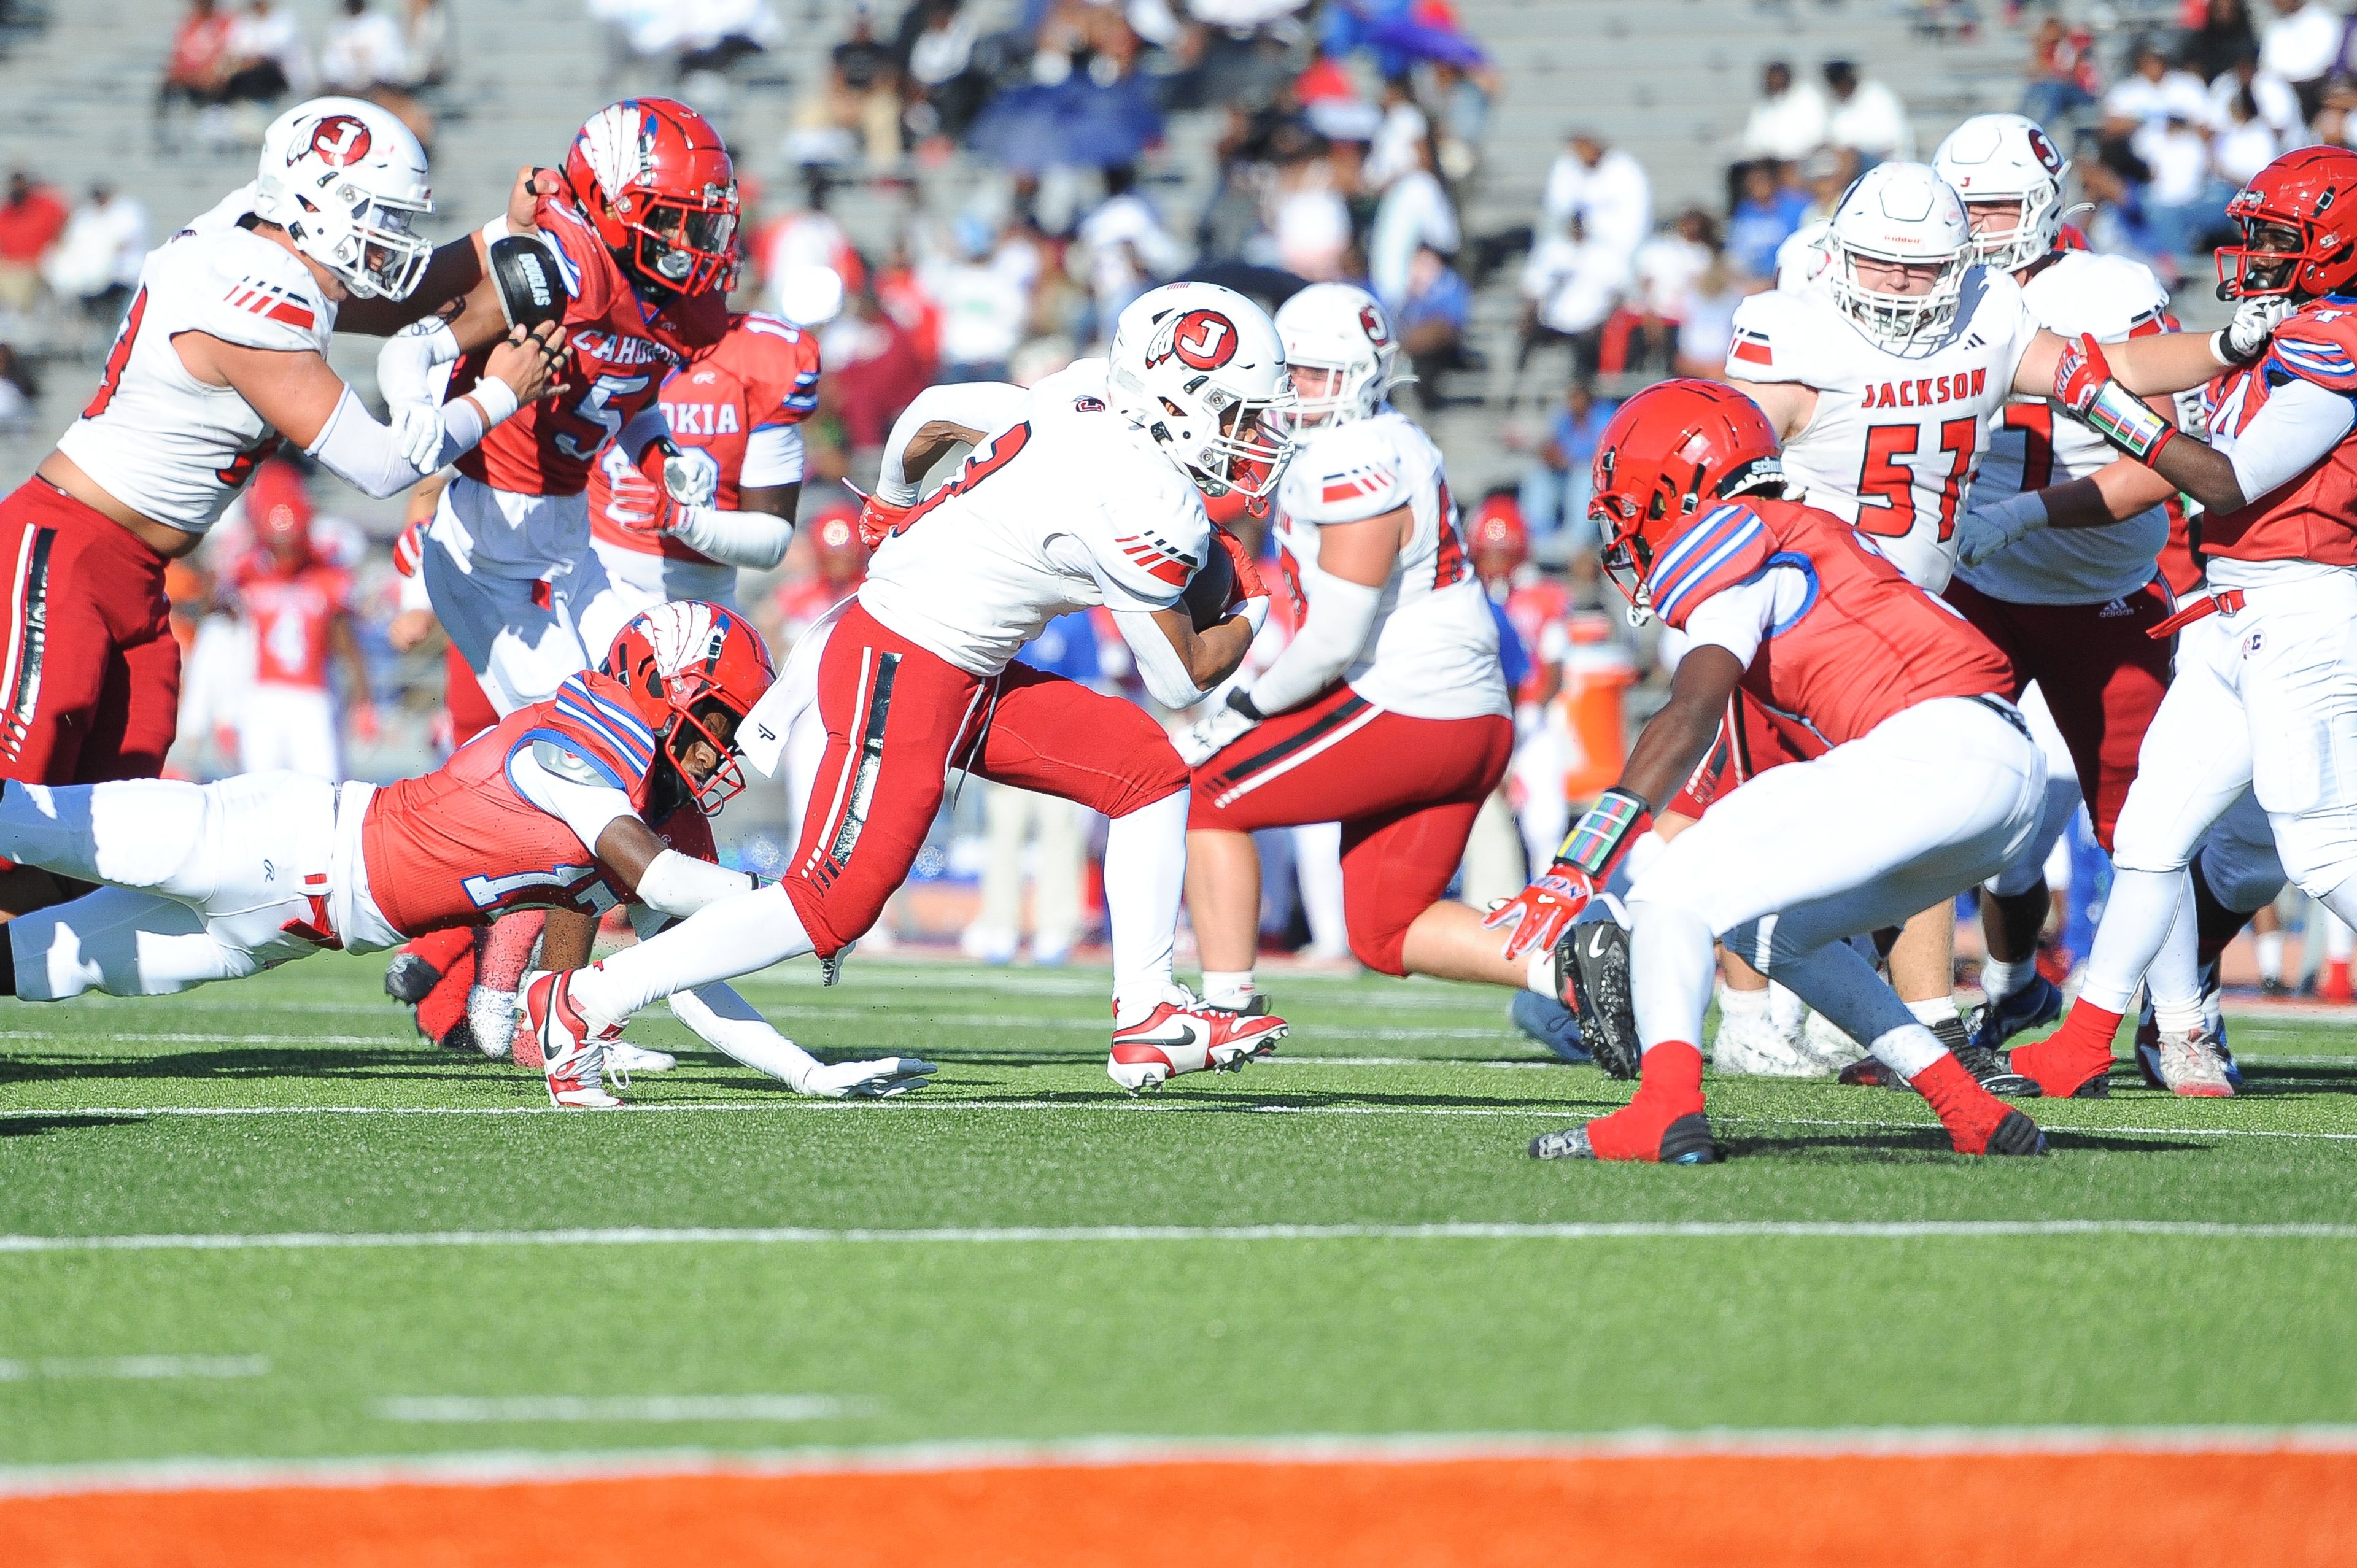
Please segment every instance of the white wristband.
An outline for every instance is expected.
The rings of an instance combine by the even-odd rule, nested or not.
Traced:
[[[511,231],[503,213],[484,224],[477,232],[486,250],[494,242],[510,236]]]
[[[476,402],[484,415],[486,431],[498,425],[515,413],[520,406],[516,392],[505,381],[495,377],[486,377],[466,394]]]

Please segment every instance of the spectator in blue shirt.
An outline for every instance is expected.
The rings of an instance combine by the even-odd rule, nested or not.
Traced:
[[[1566,532],[1565,546],[1574,554],[1597,548],[1598,534],[1586,515],[1592,487],[1590,468],[1600,436],[1620,406],[1615,400],[1598,400],[1587,384],[1576,380],[1566,391],[1564,404],[1556,413],[1548,434],[1523,478],[1517,499],[1534,546]]]
[[[1409,294],[1399,310],[1396,331],[1417,381],[1422,405],[1427,412],[1439,405],[1438,377],[1447,371],[1476,368],[1465,350],[1464,335],[1470,320],[1471,291],[1464,279],[1437,251],[1421,247],[1409,265]]]
[[[1806,220],[1810,202],[1803,191],[1780,184],[1775,164],[1763,160],[1751,166],[1743,178],[1743,197],[1735,207],[1727,229],[1726,252],[1732,262],[1747,275],[1760,278],[1773,278],[1777,248]]]

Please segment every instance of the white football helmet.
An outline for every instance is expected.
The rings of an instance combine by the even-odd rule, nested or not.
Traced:
[[[1965,270],[1972,263],[1974,249],[1961,198],[1930,166],[1916,163],[1887,162],[1872,167],[1853,183],[1835,209],[1826,239],[1829,264],[1824,277],[1835,302],[1869,338],[1894,353],[1930,352],[1957,313]],[[1928,293],[1910,295],[1867,288],[1859,281],[1857,267],[1859,259],[1940,269]]]
[[[1775,256],[1775,287],[1779,292],[1795,293],[1822,282],[1831,263],[1826,242],[1831,225],[1828,220],[1817,220],[1805,224],[1781,242]]]
[[[1117,320],[1108,354],[1107,380],[1110,403],[1179,466],[1207,496],[1219,497],[1232,490],[1257,499],[1273,494],[1292,447],[1282,432],[1294,403],[1280,337],[1266,313],[1242,294],[1212,285],[1177,282],[1150,290],[1123,310]]]
[[[2064,221],[2063,184],[2072,166],[2041,127],[2029,118],[2014,113],[1986,113],[1968,119],[1949,134],[1935,152],[1932,167],[1968,205],[1982,201],[2019,201],[2021,215],[2011,231],[1976,233],[1974,242],[1979,261],[1987,267],[2009,273],[2023,268],[2055,248]]]
[[[1342,283],[1317,283],[1292,295],[1276,312],[1274,319],[1295,384],[1296,401],[1291,421],[1296,428],[1308,428],[1370,417],[1381,409],[1398,379],[1394,373],[1400,348],[1384,307],[1367,291]],[[1324,397],[1303,396],[1298,378],[1305,368],[1332,372],[1334,378]]]
[[[432,254],[432,243],[413,231],[413,218],[433,210],[425,155],[412,133],[387,111],[355,98],[324,97],[305,102],[279,116],[264,133],[253,207],[257,217],[285,229],[299,251],[330,271],[357,296],[403,299],[414,291]]]

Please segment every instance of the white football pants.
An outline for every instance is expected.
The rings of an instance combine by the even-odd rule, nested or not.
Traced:
[[[551,696],[565,679],[592,664],[577,625],[576,606],[594,600],[604,586],[603,566],[591,550],[586,496],[536,497],[507,493],[459,476],[444,489],[422,553],[421,575],[436,615],[500,715]]]
[[[339,781],[342,772],[336,711],[330,694],[324,689],[257,682],[243,693],[236,719],[241,772],[260,773],[284,770]]]

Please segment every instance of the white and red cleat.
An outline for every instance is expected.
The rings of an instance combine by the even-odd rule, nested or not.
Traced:
[[[524,1010],[544,1059],[544,1069],[552,1103],[559,1108],[613,1109],[623,1103],[604,1088],[607,1045],[614,1030],[593,1028],[569,998],[568,973],[543,973],[531,983],[524,994]]]
[[[1135,1024],[1114,1029],[1107,1069],[1113,1080],[1134,1094],[1158,1087],[1171,1077],[1205,1070],[1239,1070],[1249,1058],[1268,1055],[1290,1027],[1279,1017],[1213,1006],[1200,1001],[1184,987],[1173,986],[1165,1000]]]

